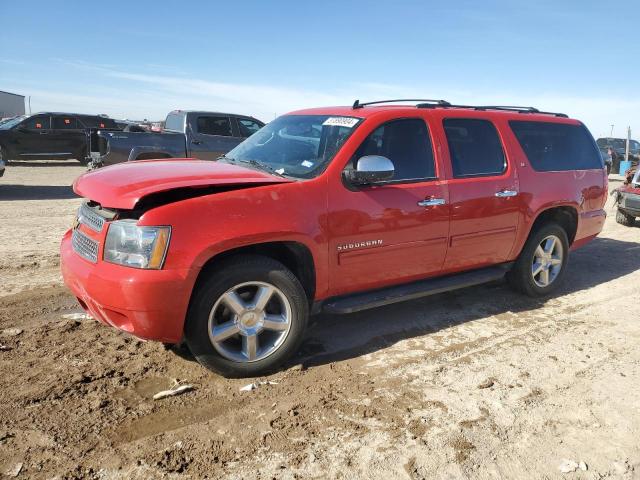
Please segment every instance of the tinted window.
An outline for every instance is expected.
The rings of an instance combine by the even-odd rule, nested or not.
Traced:
[[[584,126],[553,123],[522,121],[511,121],[510,125],[533,168],[538,171],[559,171],[566,170],[599,169],[603,168],[602,159],[595,145],[591,136]]]
[[[22,124],[23,127],[33,130],[48,129],[50,128],[50,117],[42,115],[38,115],[31,117],[26,120]]]
[[[78,122],[76,118],[71,116],[56,116],[58,115],[52,117],[52,129],[61,130],[82,128],[78,126]]]
[[[164,129],[169,130],[181,132],[184,132],[184,114],[169,114],[166,118],[165,125]]]
[[[111,128],[109,129],[117,128],[117,124],[113,119],[104,117],[96,116],[79,116],[78,128]]]
[[[214,117],[209,116],[205,117],[197,117],[197,132],[203,134],[225,136],[232,136],[231,124],[228,117]]]
[[[238,123],[240,131],[241,136],[248,137],[257,132],[261,127],[261,125],[255,121],[247,119],[238,119]]]
[[[435,178],[435,169],[433,153],[428,129],[424,121],[420,119],[403,119],[386,123],[374,130],[364,141],[353,156],[348,168],[356,168],[358,159],[367,155],[379,155],[387,157],[393,162],[395,169],[393,181],[400,180]]]
[[[487,120],[475,119],[444,119],[444,126],[448,143],[454,177],[498,175],[504,172],[506,166],[505,157],[495,126]]]

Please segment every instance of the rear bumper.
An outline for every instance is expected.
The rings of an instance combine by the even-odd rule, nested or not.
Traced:
[[[61,243],[61,268],[64,281],[88,313],[101,322],[127,332],[140,338],[168,343],[177,343],[182,339],[184,323],[195,276],[192,270],[142,270],[115,265],[101,261],[94,264],[82,258],[73,251],[71,243],[71,232],[67,231]]]
[[[602,209],[596,210],[581,213],[578,220],[578,225],[576,235],[574,241],[571,246],[571,250],[581,247],[596,237],[603,229],[606,218],[606,212]]]

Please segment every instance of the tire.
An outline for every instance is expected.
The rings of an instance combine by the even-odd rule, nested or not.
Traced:
[[[76,155],[76,160],[82,165],[86,166],[90,163],[87,157],[87,150],[83,150]]]
[[[6,166],[8,166],[10,164],[10,160],[9,159],[4,157],[4,150],[1,145],[0,148],[0,160],[4,161],[5,165]]]
[[[626,213],[618,208],[616,215],[616,222],[619,224],[626,226],[633,226],[635,223],[635,217]]]
[[[192,354],[201,365],[228,378],[253,377],[272,372],[297,351],[306,331],[309,314],[309,304],[304,290],[296,276],[281,263],[267,257],[248,255],[224,260],[196,287],[187,316],[185,328],[185,341]],[[272,292],[264,308],[251,309],[257,302],[261,292],[267,297],[270,288]],[[217,341],[214,334],[218,330]]]
[[[569,254],[569,246],[566,232],[559,224],[549,223],[538,228],[531,233],[524,247],[511,271],[507,273],[507,279],[510,285],[517,291],[532,297],[542,297],[550,294],[559,287],[564,277]],[[547,240],[555,238],[553,249],[549,255]],[[548,254],[542,261],[538,261],[539,257],[538,253]],[[538,248],[544,240],[545,248],[540,252]],[[540,272],[534,275],[534,268]],[[546,278],[544,271],[547,271]]]

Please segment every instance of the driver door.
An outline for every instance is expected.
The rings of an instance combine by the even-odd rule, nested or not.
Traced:
[[[381,155],[389,158],[394,165],[394,177],[389,181],[376,185],[358,187],[342,183],[329,190],[329,253],[332,296],[363,290],[373,289],[435,275],[441,271],[447,251],[449,222],[448,192],[446,183],[439,180],[432,145],[429,129],[423,118],[409,118],[384,123],[369,134],[347,165],[346,170],[355,168],[358,159],[366,155]]]

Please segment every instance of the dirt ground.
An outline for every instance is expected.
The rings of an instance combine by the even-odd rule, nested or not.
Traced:
[[[525,298],[497,283],[351,315],[321,317],[291,365],[251,393],[239,390],[252,380],[225,380],[155,343],[143,342],[87,319],[67,319],[63,315],[81,311],[61,284],[57,253],[60,236],[71,223],[79,202],[68,186],[84,169],[73,162],[12,164],[0,182],[0,392],[0,478],[115,479],[177,478],[381,478],[511,478],[640,479],[640,229],[617,226],[611,206],[603,235],[573,255],[561,293],[543,302]],[[176,382],[192,384],[196,389],[180,396],[154,401],[151,396]],[[564,459],[584,463],[587,469],[564,474],[559,468]]]

